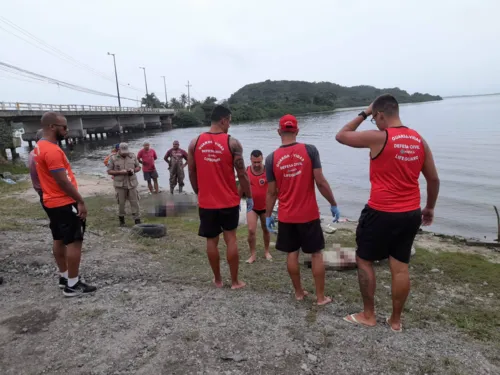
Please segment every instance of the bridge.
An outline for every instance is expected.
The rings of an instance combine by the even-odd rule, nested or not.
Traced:
[[[57,111],[66,117],[68,122],[68,138],[74,142],[86,140],[87,136],[91,139],[99,135],[129,132],[144,130],[148,128],[159,128],[164,127],[171,130],[172,124],[172,118],[175,113],[174,109],[163,108],[127,107],[55,104],[25,103],[12,102],[0,102],[0,120],[4,119],[11,130],[13,125],[24,128],[23,140],[27,141],[31,147],[37,132],[41,127],[40,118],[46,111]],[[3,146],[7,148],[13,148],[9,145]]]

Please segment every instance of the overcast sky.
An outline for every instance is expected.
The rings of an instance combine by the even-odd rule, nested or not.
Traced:
[[[348,86],[365,84],[383,88],[397,86],[412,93],[416,91],[444,95],[453,95],[500,92],[500,23],[497,18],[500,11],[500,0],[453,1],[437,0],[312,0],[308,1],[288,0],[103,0],[71,1],[53,0],[2,1],[0,17],[0,61],[50,77],[116,95],[112,57],[107,55],[108,51],[116,54],[119,80],[143,91],[120,87],[122,96],[136,99],[145,95],[143,72],[138,66],[146,67],[149,92],[154,92],[164,101],[162,74],[166,76],[169,97],[187,93],[186,81],[192,82],[191,95],[200,100],[210,95],[222,100],[244,85],[269,79],[280,80],[329,81]],[[47,84],[22,81],[14,78],[27,79],[0,70],[0,101],[89,104],[116,104],[116,99],[86,94]],[[5,23],[1,16],[54,47],[111,78],[106,80],[15,37],[12,33],[19,35],[36,45],[40,44]],[[136,105],[131,101],[123,100],[122,105]]]

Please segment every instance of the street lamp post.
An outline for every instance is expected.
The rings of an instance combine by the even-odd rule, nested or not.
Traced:
[[[145,85],[146,91],[146,95],[148,95],[147,81],[146,76],[146,68],[144,67],[140,67],[138,68],[143,69],[144,73]]]
[[[115,54],[113,53],[108,53],[110,52],[106,53],[113,56],[114,66],[115,75],[117,92],[119,108],[121,109],[121,101],[120,96],[118,79],[117,72]]]
[[[168,106],[168,101],[167,92],[166,83],[165,76],[161,76],[163,79],[164,84],[165,98],[165,102],[167,108]]]

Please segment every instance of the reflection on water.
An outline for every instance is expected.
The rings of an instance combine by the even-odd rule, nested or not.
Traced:
[[[428,229],[438,232],[468,236],[496,238],[496,218],[492,205],[500,205],[500,170],[498,163],[500,156],[500,96],[451,99],[437,102],[401,106],[401,116],[404,123],[420,132],[431,146],[441,179],[441,190],[436,211],[435,224]],[[356,219],[368,198],[370,185],[368,178],[369,155],[367,151],[345,147],[335,141],[335,133],[360,110],[349,111],[299,117],[299,141],[316,145],[320,153],[325,176],[331,184],[343,216]],[[187,149],[189,141],[207,128],[189,128],[164,132],[159,130],[143,133],[127,134],[117,137],[75,145],[73,151],[65,150],[75,169],[94,174],[106,174],[103,160],[114,144],[123,141],[128,142],[132,151],[138,152],[145,140],[149,140],[158,155],[157,167],[160,183],[164,188],[168,187],[169,174],[163,156],[175,140],[179,140],[181,148]],[[243,146],[246,161],[253,149],[259,149],[266,155],[279,146],[280,140],[276,131],[277,119],[231,126],[230,134],[240,140]],[[329,215],[328,203],[318,194],[318,200],[323,215]],[[422,202],[425,206],[425,180],[422,179]],[[373,125],[366,120],[360,129],[371,129]],[[189,181],[186,172],[186,190],[190,191]]]

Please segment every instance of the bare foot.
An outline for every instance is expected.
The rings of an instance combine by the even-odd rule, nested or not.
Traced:
[[[222,280],[216,281],[218,280],[213,279],[213,282],[217,288],[221,288],[223,287],[223,283]]]
[[[241,281],[237,281],[239,282],[236,284],[233,283],[232,287],[231,285],[231,289],[237,289],[244,288],[246,285],[247,284]]]
[[[301,301],[308,295],[310,294],[305,290],[303,289],[301,292],[297,293],[296,291],[295,296],[295,297],[297,301]]]
[[[246,263],[251,264],[255,262],[256,260],[256,255],[251,255],[251,256],[246,262]]]
[[[387,324],[391,327],[392,331],[397,332],[402,332],[402,325],[401,321],[398,323],[393,323],[391,318],[387,318],[386,320]]]
[[[273,259],[272,255],[268,252],[265,252],[265,259],[267,260],[271,260]]]
[[[332,302],[332,298],[328,297],[325,297],[321,300],[317,300],[317,303],[315,303],[319,306],[322,306],[328,304]]]
[[[357,324],[369,327],[374,327],[376,324],[376,320],[374,316],[368,320],[365,316],[364,312],[361,312],[357,314],[351,314],[343,319],[347,321],[354,324]]]

